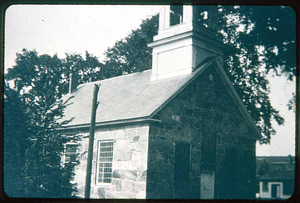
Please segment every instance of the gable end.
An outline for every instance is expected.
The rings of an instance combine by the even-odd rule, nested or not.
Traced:
[[[232,85],[221,64],[221,63],[217,57],[212,57],[212,59],[210,60],[205,60],[206,62],[197,69],[195,70],[194,75],[194,76],[179,89],[169,98],[156,109],[149,117],[152,118],[161,110],[168,104],[190,84],[195,80],[208,68],[214,68],[220,77],[223,84],[230,96],[233,101],[238,108],[237,108],[246,122],[249,128],[253,131],[254,135],[250,137],[253,139],[260,139],[261,135],[255,124],[244,106],[243,103]]]

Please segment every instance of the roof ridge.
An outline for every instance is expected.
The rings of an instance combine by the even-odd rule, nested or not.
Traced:
[[[89,84],[96,84],[100,82],[101,81],[107,81],[120,78],[123,77],[130,76],[141,73],[145,72],[152,71],[152,69],[147,69],[149,70],[145,70],[140,72],[136,72],[124,75],[117,76],[113,77],[100,80],[95,81],[82,84],[78,85],[78,87]]]

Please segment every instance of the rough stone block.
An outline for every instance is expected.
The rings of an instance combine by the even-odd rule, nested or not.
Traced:
[[[137,136],[137,129],[127,129],[125,132],[125,139],[128,139],[132,141],[134,136]]]
[[[146,199],[146,191],[144,190],[142,190],[138,192],[135,197],[138,199]]]
[[[116,169],[122,169],[122,161],[118,161],[115,159],[114,158],[113,168]]]
[[[147,176],[147,170],[145,170],[145,172],[144,170],[138,179],[138,181],[146,182]]]
[[[159,135],[158,131],[159,133],[159,127],[157,127],[153,125],[152,124],[149,130],[149,132],[150,136],[154,136],[155,137],[158,133]]]
[[[136,161],[140,161],[140,154],[141,153],[134,151],[133,150],[132,155],[131,161],[136,162]]]
[[[124,191],[126,191],[131,192],[132,190],[132,181],[128,180],[123,180],[122,183],[122,187]]]
[[[129,140],[117,140],[114,145],[114,159],[117,160],[121,161],[122,160],[130,160],[131,158],[131,154],[128,148],[129,142]]]
[[[141,171],[143,171],[147,169],[147,162],[145,161],[137,161],[135,165],[136,169],[136,170]]]
[[[146,183],[142,182],[133,182],[132,187],[132,191],[137,194],[141,191],[145,191],[146,185]]]
[[[146,152],[140,152],[140,161],[143,162],[147,162],[148,158],[148,153]]]
[[[141,136],[134,136],[133,139],[134,143],[135,142],[139,141],[140,137]]]
[[[103,187],[99,187],[98,190],[98,197],[101,198],[105,198],[105,188]]]
[[[143,128],[139,128],[138,131],[138,135],[142,138],[146,138],[148,135],[148,129],[150,128],[146,127],[141,127]]]
[[[191,137],[191,127],[189,124],[185,126],[184,130],[184,134],[183,135],[187,137]]]
[[[173,173],[161,173],[159,176],[159,181],[157,182],[166,183],[170,183],[168,184],[172,183],[173,179]]]
[[[119,169],[115,170],[113,172],[113,178],[116,179],[124,179],[124,174],[123,170]]]
[[[149,143],[149,152],[158,152],[169,153],[169,154],[173,153],[173,142],[166,141],[154,140],[150,140]]]
[[[124,173],[124,179],[133,180],[137,180],[137,175],[138,177],[137,172],[138,171],[132,170],[125,170]]]
[[[123,169],[127,169],[131,170],[132,168],[132,162],[130,161],[124,161],[123,164]]]
[[[119,179],[123,179],[126,180],[124,179],[133,180],[137,180],[138,174],[139,173],[135,170],[121,169],[116,169],[118,170],[114,170],[113,173],[113,178]]]
[[[122,181],[120,180],[113,179],[112,183],[115,187],[116,192],[117,191],[121,191],[122,189]]]
[[[194,163],[192,163],[191,166],[192,171],[200,171],[200,163],[198,162]],[[200,160],[199,159],[199,161],[200,161]]]
[[[194,149],[193,151],[192,149],[191,158],[191,162],[194,163],[200,163],[201,150]]]
[[[114,138],[117,139],[121,139],[125,138],[124,131],[122,130],[118,130],[114,132]]]

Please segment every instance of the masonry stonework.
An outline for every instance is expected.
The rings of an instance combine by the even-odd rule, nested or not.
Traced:
[[[254,186],[255,176],[255,139],[250,139],[252,133],[241,114],[235,102],[234,102],[220,76],[217,69],[211,67],[206,70],[156,114],[154,118],[161,121],[150,123],[149,132],[148,166],[147,181],[147,198],[156,198],[160,199],[171,198],[193,198],[197,199],[201,197],[200,193],[201,171],[212,171],[215,173],[214,194],[214,198],[218,199],[223,198],[254,198],[255,190]],[[174,189],[175,144],[181,142],[190,144],[190,157],[185,157],[189,160],[188,188],[182,187],[182,191]]]
[[[148,125],[131,125],[127,126],[97,128],[95,132],[94,150],[92,166],[91,189],[91,198],[118,198],[116,199],[124,198],[129,199],[142,198],[146,198],[147,161],[148,147],[148,134],[149,129]],[[113,152],[112,179],[112,183],[96,183],[96,178],[98,151],[98,141],[113,140],[114,144]],[[76,195],[84,198],[86,171],[88,144],[88,133],[85,132],[81,134],[83,138],[78,147],[78,151],[80,158],[80,164],[75,167],[75,173],[74,182],[76,182],[78,191]]]

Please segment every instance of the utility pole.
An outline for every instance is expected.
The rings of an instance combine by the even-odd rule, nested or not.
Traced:
[[[88,155],[87,166],[86,175],[85,194],[85,198],[89,199],[90,197],[91,179],[93,153],[94,140],[95,124],[96,116],[96,112],[99,102],[97,102],[98,90],[99,92],[100,85],[97,85],[95,84],[94,88],[92,104],[91,120],[90,133],[89,138]]]

